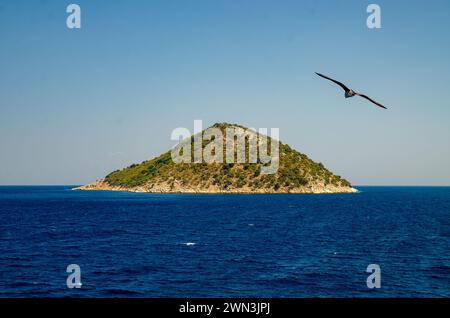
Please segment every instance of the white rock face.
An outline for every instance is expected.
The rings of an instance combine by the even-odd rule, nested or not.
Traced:
[[[208,194],[221,193],[239,193],[244,194],[261,193],[259,194],[280,193],[315,194],[338,193],[356,193],[360,191],[352,187],[336,186],[332,185],[296,188],[288,190],[282,189],[277,190],[269,189],[254,189],[247,187],[236,189],[223,190],[215,186],[211,186],[207,188],[182,186],[179,184],[172,186],[166,183],[150,186],[142,186],[129,188],[127,187],[112,186],[103,180],[75,188],[72,190],[96,190],[117,191],[143,193],[200,193]]]

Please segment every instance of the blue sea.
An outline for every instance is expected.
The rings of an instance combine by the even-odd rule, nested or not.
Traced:
[[[450,187],[358,187],[361,192],[356,194],[290,195],[230,195],[145,194],[93,191],[73,191],[67,186],[41,187],[0,187],[0,297],[450,297]],[[81,288],[69,289],[66,285],[68,264],[78,264],[81,269]],[[381,272],[381,288],[368,289],[366,282],[369,275],[366,271],[368,264],[379,264]]]

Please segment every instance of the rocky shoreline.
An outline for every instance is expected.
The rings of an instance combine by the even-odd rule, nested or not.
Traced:
[[[292,189],[282,188],[277,190],[264,188],[260,189],[245,188],[233,189],[233,188],[225,190],[212,186],[205,188],[188,186],[188,187],[177,184],[170,185],[165,182],[151,185],[146,185],[135,187],[130,187],[112,186],[103,180],[102,180],[72,189],[75,190],[82,190],[93,191],[97,190],[106,191],[135,192],[133,193],[161,193],[212,194],[275,194],[279,193],[306,194],[320,194],[343,193],[356,193],[360,191],[352,187],[330,185],[318,185],[307,187],[301,187]]]

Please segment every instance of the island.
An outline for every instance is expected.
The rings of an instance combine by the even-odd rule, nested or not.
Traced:
[[[174,148],[153,159],[112,172],[102,179],[92,183],[75,188],[74,190],[100,190],[157,193],[240,193],[244,194],[261,193],[352,193],[358,192],[348,181],[334,174],[325,168],[323,164],[311,160],[308,156],[293,149],[287,145],[266,135],[268,154],[274,154],[276,150],[277,157],[272,159],[276,164],[276,169],[271,173],[264,173],[264,167],[271,163],[263,162],[259,158],[251,162],[249,155],[251,140],[261,141],[263,135],[236,124],[217,123],[207,129],[180,142],[179,145],[189,146],[189,153],[184,150],[190,162],[174,160],[174,151],[179,152],[181,148]],[[236,142],[241,136],[245,142],[245,162],[237,160],[230,163],[222,158],[214,162],[210,162],[190,160],[195,157],[195,144],[200,142],[203,150],[211,143],[215,141],[226,152],[227,134],[230,129],[237,131],[231,144],[237,148]],[[216,137],[204,140],[205,132],[209,129],[215,129]],[[219,153],[218,148],[211,147],[213,156]],[[277,144],[276,149],[271,146]],[[259,155],[262,148],[258,148]],[[220,132],[224,133],[218,138]],[[236,159],[236,153],[232,157]]]

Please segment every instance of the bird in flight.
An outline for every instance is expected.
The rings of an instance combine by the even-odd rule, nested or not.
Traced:
[[[358,93],[350,89],[340,82],[330,78],[326,76],[316,72],[317,75],[333,82],[343,88],[345,92],[345,98],[353,97],[355,96],[359,96],[364,98],[368,100],[374,104],[382,108],[387,109],[386,107],[375,101],[367,96],[363,94]]]

